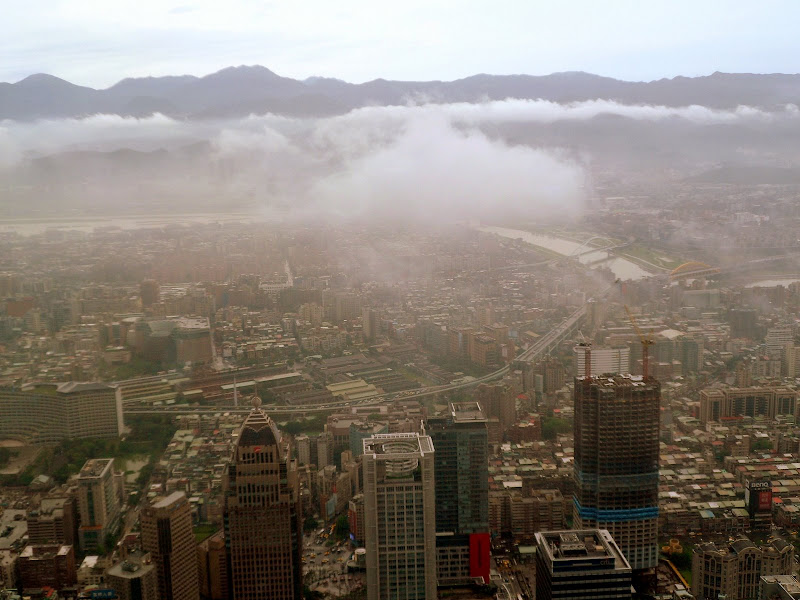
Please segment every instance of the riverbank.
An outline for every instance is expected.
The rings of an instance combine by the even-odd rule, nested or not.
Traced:
[[[478,226],[476,230],[493,234],[510,239],[518,239],[540,248],[544,248],[563,256],[574,256],[582,263],[596,268],[601,266],[610,269],[617,278],[624,280],[636,280],[650,277],[654,274],[642,266],[637,261],[614,255],[605,257],[601,248],[607,247],[613,240],[605,237],[599,237],[595,241],[589,238],[588,242],[580,242],[554,235],[550,231],[546,234],[517,229],[492,226]],[[605,244],[600,246],[593,246],[593,241]],[[654,272],[661,270],[652,265]]]

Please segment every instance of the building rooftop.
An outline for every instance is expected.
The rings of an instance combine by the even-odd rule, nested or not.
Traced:
[[[144,555],[140,555],[132,553],[124,560],[116,564],[108,569],[107,574],[115,577],[127,579],[135,579],[143,576],[156,567],[150,562],[150,558],[148,554]]]
[[[453,421],[457,423],[472,422],[488,422],[479,403],[475,401],[467,401],[465,402],[449,403],[449,409]]]
[[[59,384],[57,388],[57,392],[66,394],[70,393],[90,391],[100,391],[109,390],[113,391],[115,388],[112,386],[104,383],[96,382],[73,382],[75,381]]]
[[[152,503],[154,508],[169,508],[176,502],[182,498],[186,498],[185,492],[181,491],[176,491],[167,496],[159,498],[156,502]]]
[[[113,459],[89,459],[82,468],[79,474],[79,479],[98,478],[113,464]]]
[[[43,545],[27,545],[20,554],[20,558],[32,559],[41,558],[48,558],[56,555],[61,556],[65,556],[72,550],[72,546],[68,545],[52,544],[47,544]]]
[[[766,594],[775,591],[781,590],[786,593],[777,597],[782,598],[800,599],[800,583],[794,575],[765,575],[761,577],[761,586]],[[764,597],[769,597],[765,595]]]
[[[543,552],[549,563],[553,564],[555,569],[557,564],[562,563],[566,566],[579,562],[592,561],[603,567],[627,570],[631,568],[628,562],[607,530],[567,530],[535,533],[539,551]]]
[[[261,446],[274,445],[280,447],[279,443],[281,436],[274,422],[260,407],[261,401],[255,396],[252,401],[254,407],[243,423],[242,428],[237,443],[238,446]]]
[[[378,459],[384,457],[389,459],[416,456],[426,453],[432,453],[434,448],[430,437],[412,433],[389,433],[385,434],[378,434],[363,440],[364,454],[374,455]]]

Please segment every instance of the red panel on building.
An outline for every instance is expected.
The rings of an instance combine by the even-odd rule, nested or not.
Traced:
[[[476,534],[470,534],[470,577],[482,577],[485,583],[489,584],[490,568],[490,560],[491,542],[489,533],[480,533]]]
[[[773,502],[772,501],[772,490],[768,490],[759,492],[758,501],[758,511],[771,511]]]

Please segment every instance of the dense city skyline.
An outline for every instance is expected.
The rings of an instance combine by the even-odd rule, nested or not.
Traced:
[[[33,0],[6,8],[0,29],[0,198],[0,600],[333,600],[538,599],[798,600],[800,525],[800,89],[795,2],[578,0],[501,4],[485,2],[304,3],[196,0]]]

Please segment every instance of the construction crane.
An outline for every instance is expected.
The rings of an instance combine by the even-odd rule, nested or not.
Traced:
[[[581,330],[578,330],[582,341],[576,345],[584,349],[585,375],[585,381],[586,383],[590,382],[591,378],[591,342],[588,342],[584,336]]]
[[[653,345],[654,341],[651,336],[645,336],[641,331],[634,316],[631,312],[628,306],[624,304],[624,308],[635,331],[640,340],[642,347],[642,368],[643,380],[647,381],[649,377],[649,346]]]

